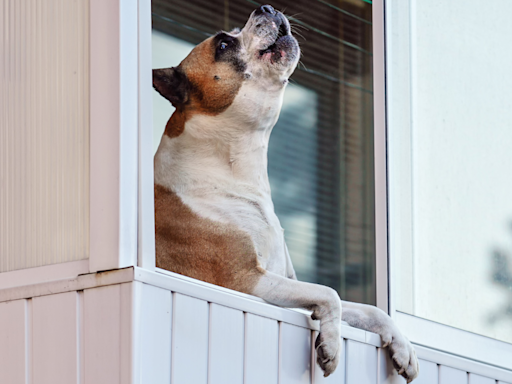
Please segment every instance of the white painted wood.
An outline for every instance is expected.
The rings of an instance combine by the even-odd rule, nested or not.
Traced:
[[[410,257],[412,253],[412,229],[409,224],[412,219],[411,214],[412,194],[410,189],[401,187],[410,184],[411,170],[411,161],[401,161],[411,158],[410,146],[399,144],[411,141],[411,133],[410,124],[411,120],[410,49],[410,22],[393,22],[393,20],[409,20],[411,2],[385,1],[386,55],[386,115],[388,128],[387,132],[388,188],[388,241],[389,255],[390,283],[389,289],[390,293],[389,302],[390,316],[394,316],[396,304],[396,291],[401,294],[401,306],[412,309],[414,293],[412,289],[414,275],[412,261]],[[402,278],[393,278],[400,275]]]
[[[9,272],[5,272],[0,275],[0,290],[9,288],[18,287],[46,282],[72,278],[76,277],[81,274],[87,274],[89,271],[89,260],[81,260],[70,262],[18,270]]]
[[[170,291],[148,285],[146,284],[138,283],[140,290],[139,301],[135,315],[139,319],[137,323],[139,340],[138,344],[139,348],[138,355],[139,362],[135,363],[140,365],[139,373],[136,377],[135,383],[140,384],[148,383],[155,384],[170,384],[171,360],[171,334],[172,312],[172,294]]]
[[[130,304],[126,302],[130,296],[129,287],[131,283],[88,289],[84,291],[84,364],[85,384],[97,384],[130,383],[130,381],[121,381],[131,374],[124,371],[131,366],[131,361],[127,361],[127,354],[131,354],[130,340],[131,336],[129,321],[125,316],[130,317]]]
[[[118,0],[90,0],[90,22],[94,27],[90,29],[90,90],[91,94],[90,115],[90,225],[90,271],[98,271],[136,265],[137,259],[137,199],[138,155],[138,93],[137,2],[126,2]]]
[[[208,382],[208,384],[243,383],[244,353],[244,312],[211,303],[210,305],[209,334]]]
[[[387,349],[379,348],[378,351],[378,384],[402,384],[407,383],[403,377],[399,376],[397,372],[394,368],[391,360],[389,357]],[[433,383],[427,381],[427,383],[432,384],[438,384],[435,382],[431,382]]]
[[[138,181],[139,185],[138,202],[138,266],[155,271],[155,248],[154,213],[153,146],[152,78],[151,5],[151,0],[138,0],[138,15],[139,27],[138,31],[139,89],[138,95],[139,117],[138,131],[139,135],[139,174]]]
[[[323,377],[323,372],[319,365],[318,365],[316,361],[317,355],[314,346],[317,335],[318,337],[318,332],[314,331],[312,334],[312,366],[313,374],[312,372],[313,381],[312,379],[313,384],[345,384],[346,376],[346,340],[342,338],[340,361],[338,366],[334,373],[327,377]]]
[[[377,348],[373,346],[350,340],[347,340],[346,345],[346,384],[377,384],[377,373],[378,369]]]
[[[374,143],[375,201],[375,215],[376,279],[376,305],[388,314],[389,308],[388,299],[389,295],[388,274],[388,251],[387,184],[386,111],[385,72],[385,42],[384,1],[374,1],[372,7],[373,66]]]
[[[420,359],[429,361],[459,369],[467,372],[471,372],[486,377],[490,377],[498,380],[502,380],[512,382],[512,371],[503,369],[497,367],[482,363],[460,357],[421,346],[415,345],[415,348],[417,355]]]
[[[209,321],[208,306],[208,302],[180,294],[173,294],[172,332],[171,373],[171,384],[186,384],[190,383],[199,384],[207,384],[208,337],[208,325]]]
[[[469,379],[468,384],[496,384],[496,380],[486,377],[470,373],[469,375]]]
[[[311,360],[311,330],[284,323],[280,323],[279,344],[279,384],[310,384],[312,379]]]
[[[439,368],[439,384],[468,384],[468,376],[467,372],[449,367],[441,365]]]
[[[25,298],[30,298],[47,295],[87,289],[95,287],[124,283],[125,282],[130,282],[134,280],[133,271],[132,267],[124,269],[109,271],[78,276],[77,278],[55,281],[0,290],[0,302],[20,299]]]
[[[396,312],[395,320],[402,331],[410,340],[421,345],[434,347],[454,355],[462,356],[493,365],[512,370],[512,345],[508,343],[486,337],[431,321],[427,320],[400,312]]]
[[[244,384],[278,384],[278,365],[279,355],[278,351],[279,345],[279,329],[278,322],[272,319],[254,315],[246,312],[245,319],[245,342],[244,365]]]
[[[414,382],[414,384],[439,384],[439,366],[435,363],[419,359],[420,369],[420,373],[418,378]]]
[[[33,298],[32,314],[33,318],[32,323],[32,384],[68,384],[77,383],[78,371],[78,346],[77,342],[78,308],[78,296],[76,291],[65,293]]]
[[[15,301],[0,303],[0,383],[19,384],[26,384],[26,373],[28,368],[26,362],[28,341],[26,337],[26,326],[27,308],[26,300]]]

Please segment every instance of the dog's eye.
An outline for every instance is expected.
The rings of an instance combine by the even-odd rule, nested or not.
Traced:
[[[227,42],[221,42],[220,47],[221,50],[223,50],[227,48],[228,44]]]

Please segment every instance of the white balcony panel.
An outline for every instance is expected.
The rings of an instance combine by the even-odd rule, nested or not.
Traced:
[[[244,312],[212,303],[211,302],[210,307],[209,340],[208,384],[243,383],[244,347]]]
[[[350,340],[346,340],[346,368],[347,372],[346,377],[346,384],[377,384],[377,369],[378,365],[377,360],[377,350],[374,346]]]
[[[163,384],[170,384],[171,346],[172,302],[172,292],[146,284],[138,283],[138,291],[136,295],[136,312],[141,317],[137,326],[140,331],[139,335],[140,351],[138,354],[140,361],[137,377],[140,377],[140,383]]]
[[[324,377],[324,373],[316,361],[317,355],[314,349],[314,344],[316,339],[318,335],[318,332],[313,332],[312,342],[313,348],[312,356],[313,366],[313,384],[344,384],[346,379],[346,340],[342,340],[340,347],[342,348],[340,356],[340,361],[338,366],[334,373],[333,373],[327,377]]]
[[[474,374],[470,374],[468,383],[471,384],[496,384],[496,380],[478,375]]]
[[[279,371],[279,384],[311,384],[311,330],[309,329],[295,326],[284,323],[280,323],[280,333],[279,350],[280,356],[279,360],[280,364]]]
[[[20,384],[28,382],[26,373],[28,372],[26,364],[26,356],[28,356],[27,343],[27,329],[26,325],[28,300],[17,300],[13,301],[0,303],[0,383],[13,383]]]
[[[423,360],[419,360],[420,366],[420,375],[416,381],[413,382],[416,384],[439,384],[439,366],[435,363]]]
[[[180,294],[174,293],[173,298],[172,350],[171,355],[172,362],[171,365],[171,383],[176,384],[184,383],[207,384],[208,346],[208,333],[209,315],[208,302]]]
[[[405,384],[406,382],[404,378],[398,375],[396,370],[395,370],[391,361],[389,358],[388,351],[379,347],[378,352],[378,384]],[[428,381],[423,383],[434,384],[439,384],[435,381],[430,382]]]
[[[77,381],[79,364],[78,363],[78,315],[78,292],[69,292],[33,298],[32,312],[32,344],[33,355],[32,368],[32,384],[73,383]]]
[[[278,384],[278,362],[279,330],[278,321],[247,313],[245,320],[245,356],[244,369],[245,371],[244,384]]]
[[[467,372],[449,367],[445,366],[440,366],[439,371],[439,384],[468,384],[468,377]]]
[[[376,335],[342,325],[342,348],[338,369],[326,379],[317,363],[313,344],[317,334],[317,324],[298,321],[297,316],[307,318],[307,314],[262,303],[244,295],[161,275],[152,283],[146,275],[143,282],[127,269],[80,276],[76,279],[42,283],[34,290],[27,286],[19,287],[20,293],[0,289],[0,352],[0,383],[19,384],[110,384],[114,383],[141,384],[194,384],[198,383],[247,384],[405,384],[405,380],[394,371],[386,350],[378,347],[374,339]],[[420,358],[420,375],[413,384],[497,384],[512,384],[512,372],[506,370],[432,350],[427,354],[425,347],[416,347]],[[233,306],[227,307],[217,301],[228,301]],[[11,300],[7,294],[15,297],[24,296],[19,300]]]
[[[0,127],[0,272],[85,259],[89,257],[89,1],[35,0],[4,0],[0,9]]]
[[[83,321],[84,347],[85,354],[83,372],[84,370],[84,384],[97,384],[130,383],[132,366],[131,362],[132,348],[131,344],[132,300],[131,290],[133,283],[126,283],[84,290],[84,312]],[[67,384],[61,381],[53,384]]]

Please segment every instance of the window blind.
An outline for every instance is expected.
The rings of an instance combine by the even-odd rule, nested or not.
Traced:
[[[299,279],[328,285],[337,290],[344,299],[375,304],[374,190],[373,147],[372,42],[371,1],[355,0],[334,0],[300,1],[280,0],[272,2],[272,6],[288,15],[303,53],[301,61],[286,92],[282,113],[271,137],[269,149],[269,172],[275,209],[283,225],[288,246]],[[220,30],[230,30],[244,25],[252,11],[262,3],[250,0],[153,0],[153,29],[190,43],[196,44]],[[175,66],[185,57],[181,57],[175,62],[169,62],[168,66]]]

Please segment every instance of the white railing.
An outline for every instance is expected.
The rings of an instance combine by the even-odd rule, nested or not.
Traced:
[[[325,379],[315,362],[314,340],[319,327],[305,311],[285,309],[270,305],[257,298],[163,271],[152,272],[139,268],[128,268],[55,281],[0,290],[0,383],[105,384],[119,383],[156,384],[304,384],[321,383],[344,384],[396,384],[405,382],[393,369],[377,335],[346,326],[342,327],[342,359],[335,373]],[[491,384],[512,382],[512,372],[419,347],[417,347],[421,368],[416,384]]]

